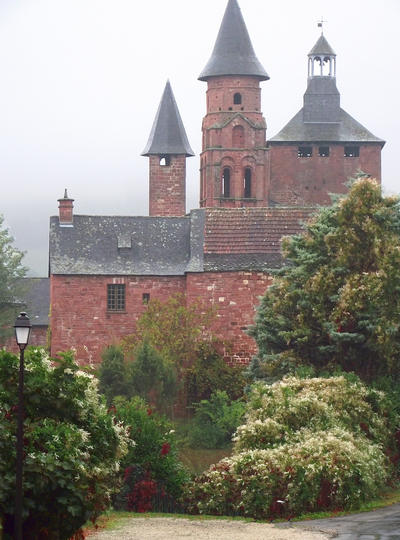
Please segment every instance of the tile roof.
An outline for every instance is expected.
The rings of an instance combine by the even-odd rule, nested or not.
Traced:
[[[21,303],[23,304],[31,323],[34,326],[47,326],[49,323],[50,295],[50,287],[49,278],[22,278],[21,293],[22,298]]]
[[[251,254],[270,255],[270,257],[262,257],[257,260],[267,264],[278,264],[280,255],[280,244],[283,236],[297,234],[303,230],[303,224],[315,209],[311,208],[292,208],[276,207],[270,208],[206,209],[206,215],[204,241],[205,261],[212,261],[210,254],[240,255],[244,257]],[[242,258],[239,266],[243,265]],[[220,260],[216,257],[215,261]]]

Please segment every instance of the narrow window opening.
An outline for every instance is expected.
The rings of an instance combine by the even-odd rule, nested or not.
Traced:
[[[233,102],[235,105],[239,105],[242,104],[242,97],[240,93],[235,93],[233,98]]]
[[[252,172],[251,168],[247,167],[245,168],[244,179],[244,198],[251,198],[251,194]]]
[[[319,149],[319,156],[322,157],[329,157],[330,150],[328,146],[320,146]]]
[[[346,146],[344,150],[344,157],[359,157],[359,147],[357,146]]]
[[[125,311],[125,284],[107,284],[107,307],[108,311]]]
[[[226,167],[226,168],[223,169],[222,184],[222,197],[229,198],[230,196],[230,169]]]
[[[312,147],[310,146],[299,146],[298,149],[298,157],[312,157]]]
[[[171,160],[170,156],[166,155],[167,156],[161,156],[159,162],[160,166],[170,166]]]
[[[150,299],[150,293],[143,293],[142,296],[142,301],[143,305],[147,305],[149,303]]]

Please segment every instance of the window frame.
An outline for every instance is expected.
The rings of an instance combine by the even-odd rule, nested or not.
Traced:
[[[112,313],[121,313],[126,311],[126,288],[125,284],[107,284],[107,312]]]
[[[313,148],[312,146],[300,145],[298,147],[297,153],[297,157],[300,158],[311,158],[313,154]]]

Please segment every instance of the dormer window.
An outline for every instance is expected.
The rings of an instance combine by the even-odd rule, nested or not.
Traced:
[[[170,166],[171,160],[170,156],[166,155],[160,157],[160,161],[159,162],[160,166],[165,167],[166,167]]]
[[[241,105],[242,103],[242,95],[239,93],[235,93],[233,99],[234,106],[235,105]]]

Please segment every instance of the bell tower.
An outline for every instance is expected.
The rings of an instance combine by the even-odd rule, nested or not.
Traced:
[[[202,131],[202,148],[200,168],[200,207],[244,207],[267,206],[268,196],[268,176],[266,138],[266,124],[261,111],[261,93],[260,82],[270,78],[256,56],[244,21],[237,0],[229,0],[211,57],[198,79],[207,82],[207,96],[206,115],[203,120]]]

